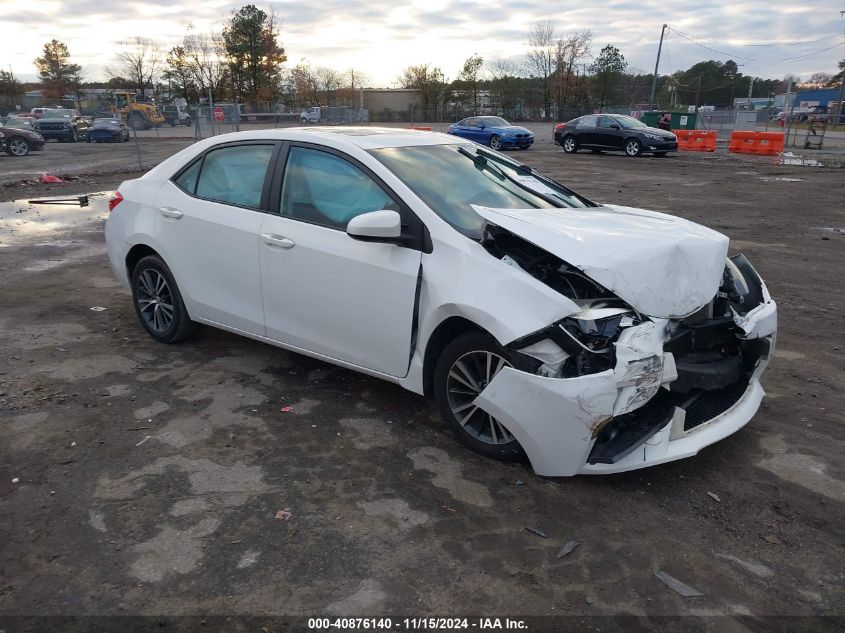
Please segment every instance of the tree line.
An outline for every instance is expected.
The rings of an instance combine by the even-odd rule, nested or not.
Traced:
[[[43,53],[34,62],[46,102],[57,102],[66,95],[78,95],[82,88],[132,88],[138,93],[166,99],[183,98],[190,102],[208,99],[246,103],[281,102],[293,107],[312,105],[357,105],[356,92],[372,83],[359,69],[337,70],[303,60],[292,68],[284,65],[287,55],[279,40],[280,20],[272,8],[266,11],[249,4],[233,11],[216,32],[198,33],[190,26],[180,42],[166,51],[154,40],[140,36],[121,42],[115,60],[104,69],[110,78],[104,82],[88,81],[81,66],[72,62],[67,46],[56,38],[44,45]],[[550,20],[535,24],[525,42],[525,54],[520,58],[485,60],[475,53],[466,59],[456,78],[448,79],[440,68],[426,62],[404,68],[393,85],[418,91],[418,107],[429,117],[439,118],[451,106],[469,114],[480,112],[482,104],[512,119],[527,116],[562,119],[569,110],[614,107],[632,108],[648,103],[653,75],[630,67],[621,50],[610,42],[595,52],[592,31],[560,32]],[[658,77],[655,102],[664,109],[692,104],[731,106],[736,96],[767,97],[785,90],[787,83],[806,88],[837,85],[845,71],[845,60],[835,73],[817,73],[802,83],[800,78],[766,79],[743,75],[734,61],[705,60],[685,70]],[[0,71],[0,102],[13,107],[26,87],[9,71]]]

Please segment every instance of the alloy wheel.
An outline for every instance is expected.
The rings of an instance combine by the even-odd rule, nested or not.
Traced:
[[[502,145],[500,137],[496,135],[494,135],[490,138],[489,145],[493,150],[497,150],[501,149]]]
[[[137,301],[140,313],[144,321],[150,328],[159,333],[167,331],[173,322],[174,312],[172,292],[165,278],[159,271],[152,269],[146,269],[139,275],[137,283]]]
[[[574,152],[576,148],[576,140],[572,137],[568,137],[564,140],[564,144],[563,146],[566,152]]]
[[[28,143],[24,140],[20,138],[14,138],[6,145],[10,153],[15,156],[24,156],[29,153],[29,148]]]
[[[501,370],[511,366],[506,359],[493,352],[479,350],[466,353],[455,361],[449,371],[446,385],[449,406],[456,420],[469,435],[484,443],[493,445],[506,444],[514,440],[514,436],[495,418],[474,404],[475,399]]]
[[[639,155],[641,151],[641,147],[639,142],[631,138],[626,144],[625,149],[626,154],[633,157]]]

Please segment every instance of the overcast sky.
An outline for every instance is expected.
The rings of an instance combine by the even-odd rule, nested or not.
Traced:
[[[589,28],[594,34],[593,54],[609,42],[620,48],[632,68],[652,72],[662,23],[713,50],[695,45],[674,31],[669,32],[660,67],[661,74],[683,69],[702,59],[735,60],[744,74],[781,78],[788,72],[807,78],[815,71],[834,72],[838,60],[845,58],[845,20],[838,11],[845,10],[845,0],[744,0],[606,0],[594,3],[579,0],[285,0],[270,3],[255,2],[262,9],[272,5],[282,21],[281,40],[292,66],[302,60],[342,70],[354,67],[365,72],[374,86],[392,86],[405,66],[427,62],[440,67],[450,80],[457,76],[464,60],[474,52],[486,59],[523,57],[529,31],[539,20],[552,19],[562,33]],[[87,80],[105,79],[103,66],[113,61],[119,41],[139,35],[159,40],[165,50],[179,41],[191,23],[199,33],[216,27],[244,2],[225,0],[0,0],[0,65],[24,80],[35,80],[34,58],[41,54],[44,43],[55,37],[67,44],[74,62],[82,64]]]

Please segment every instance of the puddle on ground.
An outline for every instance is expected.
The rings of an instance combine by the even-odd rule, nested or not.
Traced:
[[[832,168],[845,168],[845,164],[840,160],[829,158],[812,158],[798,155],[788,152],[777,157],[775,165],[792,166],[815,167]]]
[[[108,201],[113,192],[104,191],[75,196],[64,196],[58,195],[45,198],[22,199],[9,202],[0,202],[0,247],[6,247],[14,243],[35,240],[44,237],[52,237],[58,231],[79,227],[104,220],[108,215]],[[80,206],[79,198],[87,198],[87,206]]]

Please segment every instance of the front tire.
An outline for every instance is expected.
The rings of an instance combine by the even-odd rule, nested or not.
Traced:
[[[567,135],[563,140],[562,147],[566,153],[574,153],[578,151],[578,143],[576,138],[571,135]]]
[[[143,326],[153,339],[161,343],[172,344],[187,338],[195,332],[198,326],[190,319],[177,285],[170,270],[162,259],[156,255],[151,255],[141,259],[132,272],[132,285],[133,301],[136,313]]]
[[[642,152],[642,146],[640,142],[636,139],[630,139],[626,141],[625,148],[625,154],[631,157],[635,157],[639,156]]]
[[[462,444],[481,455],[503,461],[516,461],[524,458],[524,452],[518,442],[503,424],[473,404],[476,397],[500,370],[511,366],[504,349],[489,335],[479,332],[469,332],[450,342],[442,351],[436,365],[434,379],[434,393],[440,411],[449,428]]]
[[[493,134],[490,138],[488,143],[491,149],[499,151],[502,147],[501,139],[497,134]]]

